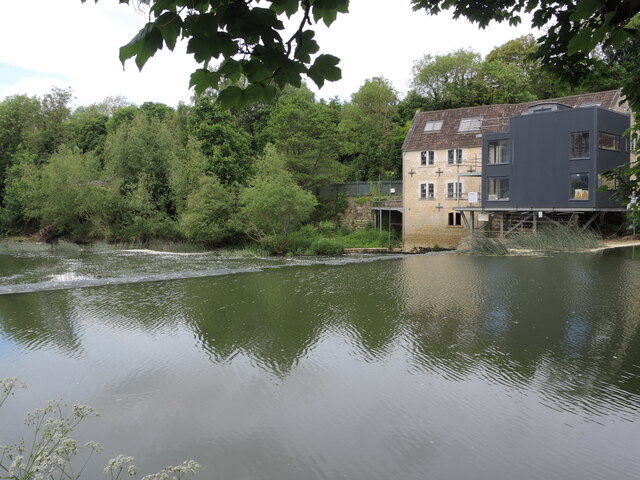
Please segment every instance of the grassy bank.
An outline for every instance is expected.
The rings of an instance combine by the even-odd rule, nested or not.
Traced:
[[[83,251],[110,251],[124,249],[143,249],[166,252],[183,253],[194,253],[215,251],[222,256],[235,257],[264,257],[275,253],[268,242],[261,243],[251,242],[240,244],[213,247],[195,243],[158,240],[153,240],[145,242],[113,243],[98,241],[85,244],[80,244],[62,239],[52,243],[39,242],[30,237],[11,237],[0,240],[0,253],[78,252]],[[306,225],[297,231],[290,234],[286,250],[280,253],[295,255],[333,255],[342,254],[346,248],[394,248],[400,245],[399,236],[371,228],[351,231],[344,227],[338,227],[332,222],[322,222],[318,225]]]

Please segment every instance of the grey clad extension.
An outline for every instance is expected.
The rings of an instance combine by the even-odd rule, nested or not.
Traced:
[[[606,109],[596,105],[570,106],[561,103],[547,102],[531,105],[523,114],[510,117],[508,132],[483,134],[483,150],[482,189],[484,193],[481,206],[488,211],[526,211],[541,210],[572,211],[579,210],[586,211],[620,209],[620,204],[611,199],[613,191],[599,192],[597,188],[604,184],[614,189],[602,175],[602,171],[628,164],[630,157],[629,137],[625,134],[630,126],[630,115]]]

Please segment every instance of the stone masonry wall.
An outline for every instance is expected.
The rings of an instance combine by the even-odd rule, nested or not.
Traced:
[[[374,222],[374,215],[371,209],[371,204],[370,200],[360,205],[354,197],[347,197],[347,207],[344,212],[338,216],[340,224],[352,229],[363,229]]]

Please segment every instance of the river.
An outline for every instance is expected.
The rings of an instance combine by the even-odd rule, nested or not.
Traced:
[[[602,253],[515,257],[492,257],[452,254],[376,257],[358,256],[329,259],[225,258],[210,254],[187,255],[105,249],[84,251],[17,252],[0,254],[0,377],[17,376],[29,385],[0,408],[0,443],[10,443],[28,432],[22,421],[26,412],[54,398],[91,405],[102,415],[86,421],[76,433],[78,440],[98,440],[106,449],[93,459],[86,478],[109,478],[100,472],[107,459],[121,453],[135,456],[140,476],[192,458],[203,466],[196,478],[229,480],[404,479],[489,479],[638,479],[640,468],[640,252],[624,249]]]

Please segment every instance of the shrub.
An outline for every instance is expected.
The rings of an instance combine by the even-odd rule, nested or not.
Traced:
[[[390,248],[399,245],[399,240],[396,233],[392,232],[390,236],[388,231],[380,231],[373,228],[367,228],[362,230],[356,230],[349,233],[343,237],[343,244],[345,248]]]
[[[309,249],[309,253],[315,255],[337,255],[343,253],[344,249],[342,245],[338,240],[329,238],[316,238],[311,244]]]

